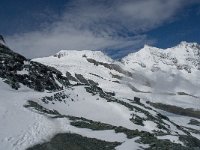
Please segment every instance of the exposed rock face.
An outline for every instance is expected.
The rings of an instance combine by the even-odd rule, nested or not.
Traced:
[[[13,88],[17,89],[21,86],[19,85],[22,84],[28,86],[28,87],[38,91],[42,91],[47,90],[52,91],[61,90],[63,85],[64,86],[70,85],[68,79],[61,74],[61,72],[52,67],[48,67],[42,64],[28,60],[24,57],[23,56],[12,51],[7,47],[4,45],[0,45],[0,77],[4,79],[4,83],[5,82],[12,86]],[[62,85],[62,86],[58,85],[59,81]]]

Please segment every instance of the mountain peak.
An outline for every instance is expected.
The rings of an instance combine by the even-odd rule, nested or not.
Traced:
[[[136,52],[128,54],[128,56],[131,56],[136,54],[137,55],[152,55],[152,53],[157,53],[163,50],[164,49],[162,49],[148,45],[145,44],[144,47]]]
[[[54,55],[54,57],[63,58],[73,58],[77,59],[79,58],[80,60],[80,57],[84,57],[91,58],[95,59],[99,61],[112,61],[110,62],[114,61],[108,56],[101,51],[89,50],[62,50],[60,51]]]
[[[183,48],[192,47],[193,48],[197,46],[198,44],[195,42],[191,42],[181,41],[183,42],[179,42],[181,43],[176,46],[177,47],[185,47]]]
[[[143,48],[156,48],[150,45],[146,44],[145,44]]]
[[[5,41],[2,35],[0,35],[0,45],[5,45]]]

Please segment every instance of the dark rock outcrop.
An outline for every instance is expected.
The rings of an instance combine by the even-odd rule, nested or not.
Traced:
[[[42,91],[46,90],[53,91],[62,90],[63,86],[67,86],[70,84],[67,78],[62,75],[62,73],[54,68],[46,66],[42,64],[28,60],[23,56],[14,52],[4,45],[0,45],[0,77],[3,78],[3,81],[8,84],[11,85],[12,88],[17,89],[21,86],[19,85],[22,84],[37,91]]]

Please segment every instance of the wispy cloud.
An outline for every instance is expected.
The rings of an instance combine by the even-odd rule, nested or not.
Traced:
[[[195,0],[189,2],[186,0],[156,0],[152,1],[144,0],[109,0],[111,1],[103,0],[77,0],[66,4],[66,9],[60,17],[56,18],[54,23],[46,24],[42,30],[38,31],[31,31],[27,33],[19,34],[7,37],[8,43],[10,47],[25,55],[30,58],[45,56],[56,53],[59,49],[75,49],[79,50],[84,49],[100,50],[109,49],[122,49],[119,53],[123,53],[123,50],[128,50],[136,48],[147,42],[153,42],[145,34],[145,32],[157,27],[165,22],[173,20],[174,16],[187,4],[196,2]]]

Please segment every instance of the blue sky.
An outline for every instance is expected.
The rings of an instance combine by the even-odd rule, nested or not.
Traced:
[[[69,0],[1,0],[0,9],[0,16],[1,20],[0,27],[0,34],[3,34],[9,46],[18,52],[30,58],[47,56],[55,53],[62,49],[75,49],[79,50],[84,49],[101,50],[116,58],[122,57],[143,47],[144,44],[147,44],[162,48],[173,47],[182,41],[195,42],[200,43],[200,1],[198,0],[142,0]]]

